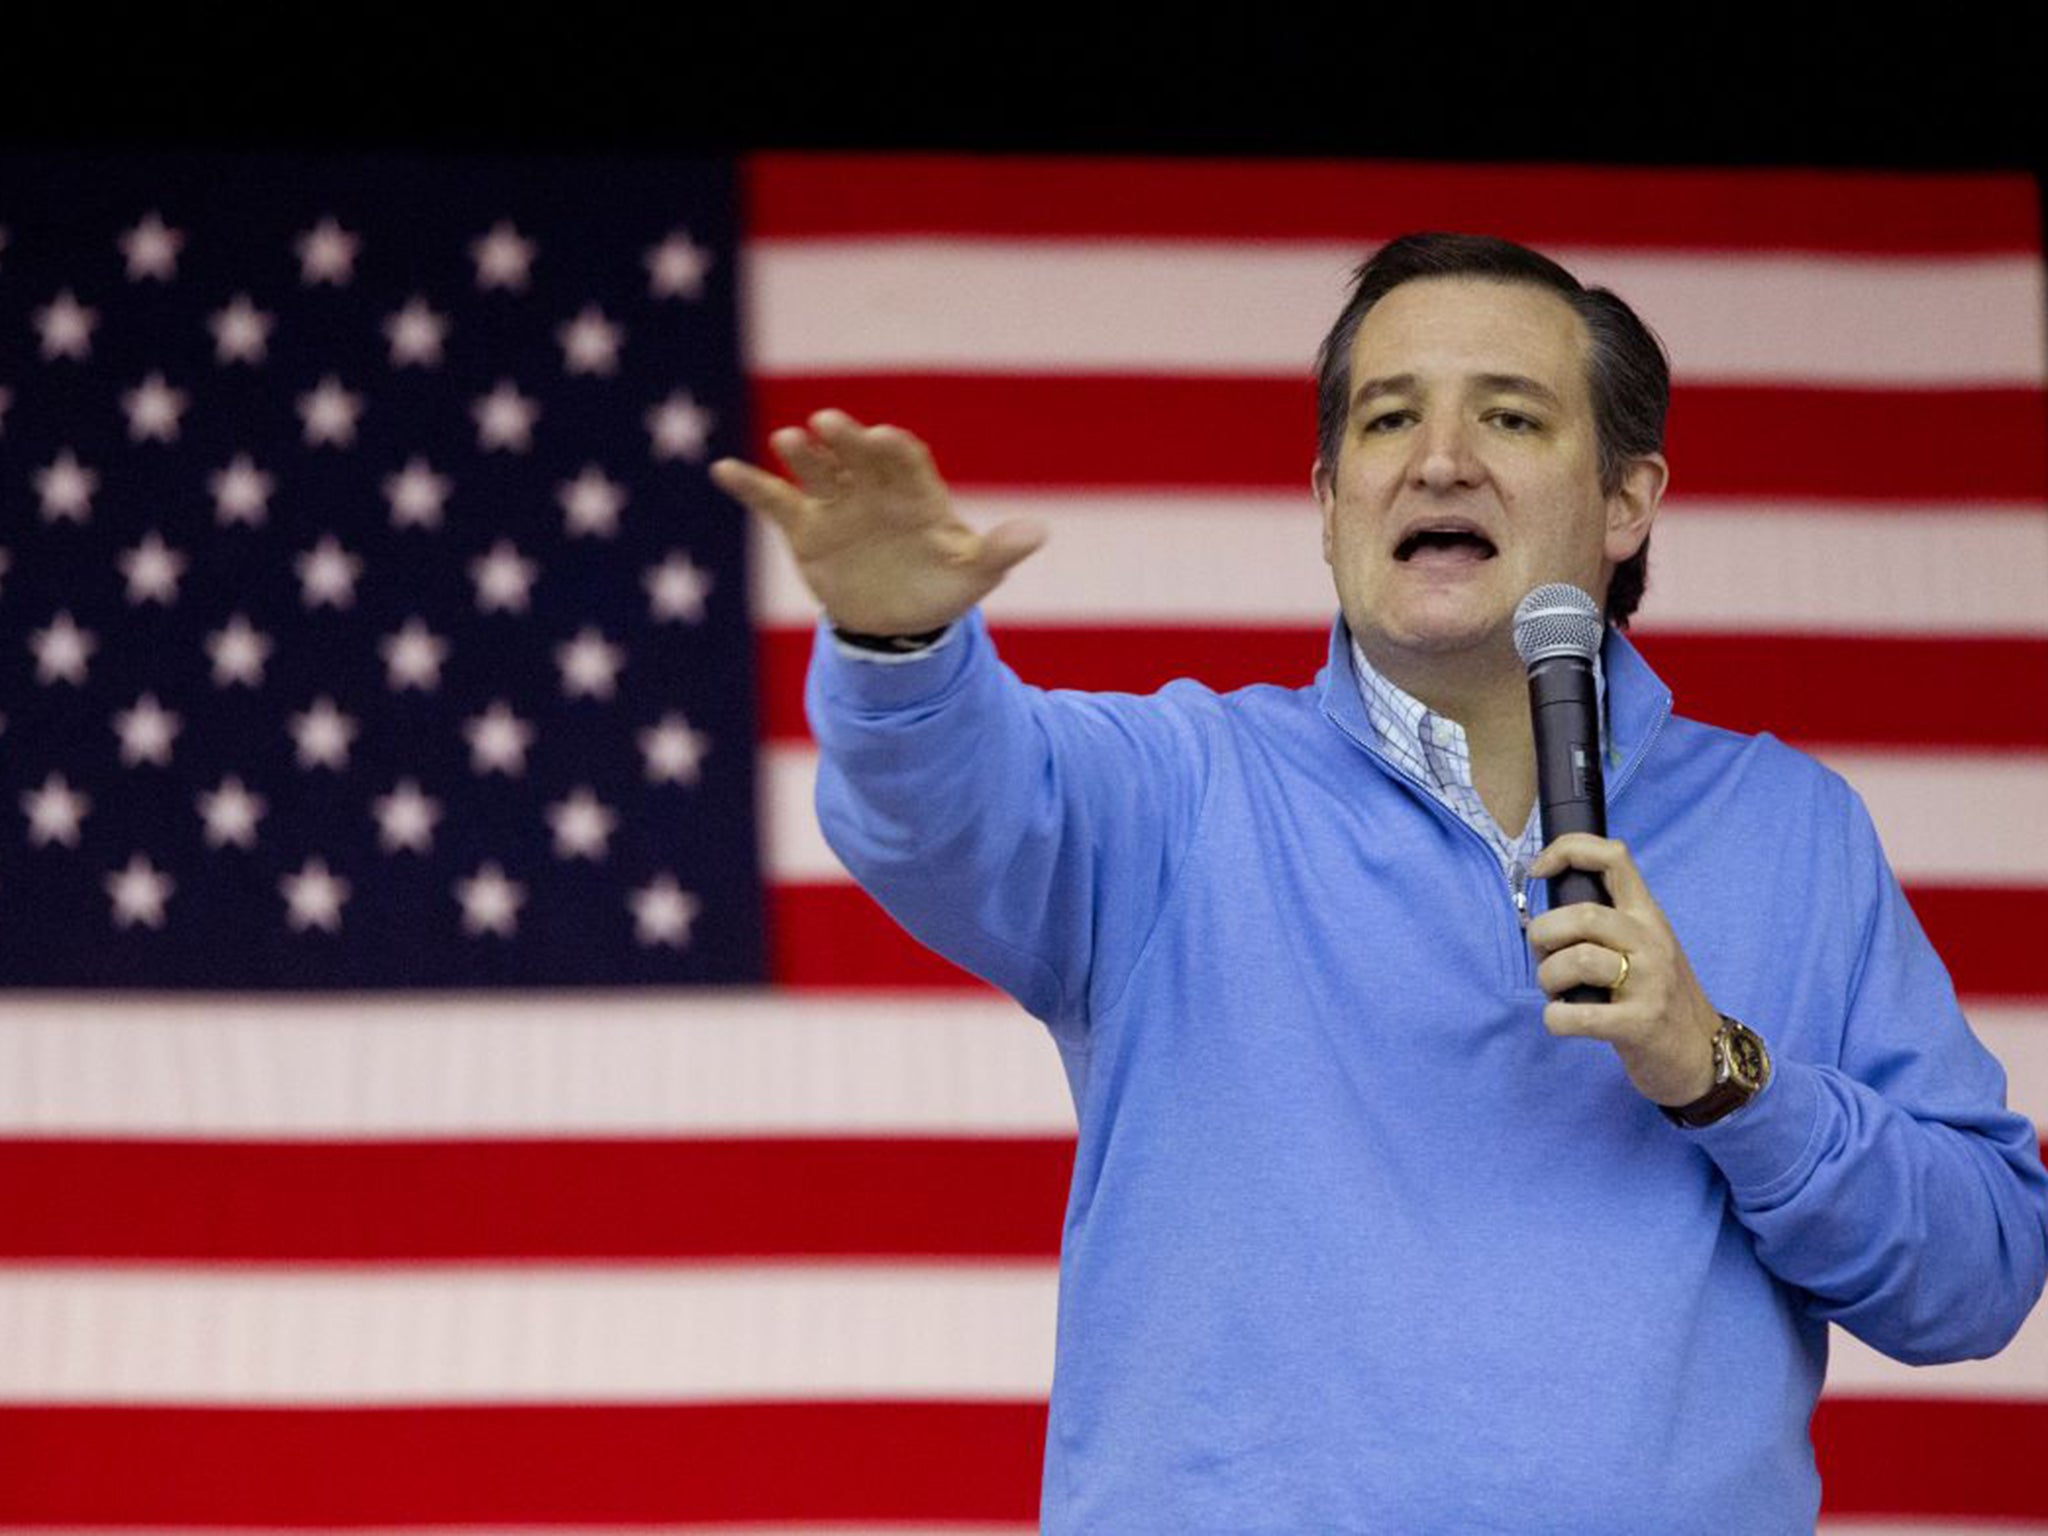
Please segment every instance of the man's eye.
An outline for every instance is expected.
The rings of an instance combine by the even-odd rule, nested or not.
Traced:
[[[1368,433],[1388,431],[1395,427],[1406,424],[1414,413],[1404,410],[1385,412],[1369,418],[1364,423],[1363,430]]]
[[[1537,431],[1541,424],[1533,418],[1518,412],[1510,411],[1500,411],[1492,414],[1489,419],[1511,432],[1518,433]]]

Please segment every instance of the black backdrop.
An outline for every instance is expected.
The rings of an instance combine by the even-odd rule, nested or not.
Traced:
[[[28,0],[0,22],[0,139],[8,143],[672,151],[783,147],[921,148],[1616,162],[2048,169],[2048,56],[2024,5],[1943,4],[1909,28],[1874,23],[1875,5],[1520,7],[1368,4],[1312,26],[1267,3],[1204,22],[1194,12],[1079,16],[1057,8],[953,7],[911,23],[894,10],[652,4],[631,15],[589,5],[367,8],[300,0],[260,8],[186,4],[172,17]]]

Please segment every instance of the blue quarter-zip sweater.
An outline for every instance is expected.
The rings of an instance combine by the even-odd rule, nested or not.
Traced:
[[[1860,800],[1838,776],[1768,736],[1744,737],[1673,716],[1670,695],[1620,633],[1607,635],[1610,834],[1626,842],[1714,1004],[1766,1038],[1776,1071],[1760,1097],[1715,1127],[1682,1132],[1633,1089],[1608,1045],[1547,1034],[1531,956],[1499,865],[1481,838],[1378,753],[1351,675],[1342,621],[1314,686],[1217,693],[1182,681],[1149,698],[1036,691],[999,664],[978,614],[926,660],[873,667],[816,645],[809,686],[824,830],[849,869],[920,939],[1016,996],[1051,1029],[1073,1093],[1080,1137],[1065,1223],[1042,1515],[1048,1533],[1774,1533],[1812,1530],[1820,1493],[1807,1428],[1825,1368],[1828,1320],[1911,1363],[1989,1355],[2017,1330],[2048,1270],[2048,1191],[2032,1126],[2004,1107],[2004,1074],[1964,1023],[1947,976],[1901,895]]]

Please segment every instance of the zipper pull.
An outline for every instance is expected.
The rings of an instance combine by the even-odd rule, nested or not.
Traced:
[[[1526,869],[1518,862],[1513,867],[1510,877],[1510,885],[1512,901],[1516,911],[1520,927],[1526,932],[1530,922],[1530,913],[1525,885],[1526,879]]]

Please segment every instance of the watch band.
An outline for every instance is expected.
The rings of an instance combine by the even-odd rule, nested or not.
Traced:
[[[1770,1056],[1761,1038],[1738,1021],[1721,1014],[1721,1027],[1713,1040],[1715,1083],[1703,1096],[1683,1106],[1659,1106],[1674,1125],[1686,1128],[1699,1128],[1716,1123],[1751,1101],[1769,1081],[1771,1070]]]
[[[915,635],[878,635],[856,632],[833,626],[832,632],[836,639],[854,648],[891,656],[910,655],[929,648],[946,634],[951,624]]]

